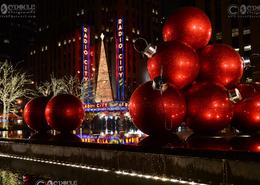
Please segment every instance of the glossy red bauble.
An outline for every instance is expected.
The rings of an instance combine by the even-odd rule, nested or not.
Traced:
[[[239,91],[242,97],[242,99],[248,98],[254,96],[252,95],[256,94],[256,89],[253,84],[238,84],[236,87]]]
[[[260,96],[258,95],[256,95],[249,98],[247,98],[240,102],[235,105],[234,112],[233,126],[241,131],[250,132],[255,132],[260,130]]]
[[[179,9],[172,14],[168,19],[165,24],[164,23],[162,34],[163,32],[163,37],[164,41],[169,41],[176,40],[180,41],[189,45],[195,49],[201,48],[207,45],[211,37],[211,34],[212,30],[210,21],[208,17],[204,12],[197,8],[191,7],[185,7]]]
[[[84,113],[83,105],[82,104],[80,100],[76,97],[72,95],[66,94],[61,94],[63,95],[58,95],[52,98],[48,103],[46,107],[45,114],[46,119],[48,123],[53,129],[61,131],[70,131],[75,129],[81,125],[83,121]]]
[[[197,76],[199,71],[199,62],[198,57],[195,51],[191,48],[177,41],[170,41],[172,42],[167,42],[158,48],[157,53],[149,59],[147,64],[148,70],[149,75],[152,80],[157,77],[161,75],[161,71],[164,78],[167,82],[172,84],[178,88],[182,88],[193,82]]]
[[[32,129],[38,132],[43,132],[49,129],[50,129],[45,118],[45,108],[49,100],[49,98],[47,97],[38,97],[29,101],[25,106],[24,110],[24,114],[23,116],[26,124]]]
[[[218,83],[226,87],[227,88],[232,88],[237,84],[238,84],[243,74],[243,63],[242,59],[238,53],[231,47],[225,44],[212,44],[214,45],[209,45],[202,49],[203,50],[199,53],[200,63],[201,67],[200,68],[199,79],[202,81],[206,81]]]
[[[132,95],[130,99],[129,106],[129,111],[134,123],[138,129],[145,133],[149,135],[159,135],[161,134],[175,132],[176,128],[180,125],[183,120],[185,116],[186,110],[186,106],[184,96],[176,89],[170,86],[161,94],[159,90],[153,90],[152,85],[152,80],[143,84],[136,89]]]
[[[187,107],[188,105],[187,113],[188,119],[187,123],[190,128],[196,133],[202,133],[211,134],[221,130],[230,124],[233,114],[233,107],[231,102],[229,101],[226,89],[224,87],[217,84],[209,83],[199,83],[195,84],[191,87],[187,93]]]

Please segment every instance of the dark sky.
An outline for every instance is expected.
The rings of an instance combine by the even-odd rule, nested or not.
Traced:
[[[162,5],[162,14],[164,17],[168,17],[174,10],[180,7],[187,6],[194,6],[194,3],[193,5],[192,0],[163,0],[161,1]]]

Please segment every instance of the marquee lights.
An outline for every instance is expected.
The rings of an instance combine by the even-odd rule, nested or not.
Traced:
[[[124,100],[124,85],[125,77],[124,75],[125,71],[125,67],[124,58],[125,60],[124,51],[124,21],[123,17],[117,19],[116,30],[117,30],[116,35],[116,57],[117,61],[116,66],[117,88],[117,96],[118,100]]]
[[[94,112],[111,111],[127,111],[128,109],[128,103],[123,101],[114,101],[112,102],[102,102],[91,104],[86,104],[84,105],[85,111],[90,112]]]

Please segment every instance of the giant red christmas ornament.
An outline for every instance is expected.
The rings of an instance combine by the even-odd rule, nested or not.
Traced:
[[[251,132],[255,132],[260,130],[260,98],[259,94],[255,94],[255,95],[249,98],[244,99],[243,101],[236,104],[234,109],[234,113],[233,126],[240,130],[241,131]]]
[[[172,84],[178,88],[182,88],[189,84],[193,82],[197,76],[199,71],[199,62],[198,57],[195,51],[191,48],[177,41],[170,41],[172,42],[167,42],[158,48],[158,52],[153,55],[148,61],[147,65],[149,74],[152,81],[156,77],[163,75],[163,76],[167,82]]]
[[[238,53],[231,47],[225,44],[212,44],[214,45],[209,45],[202,49],[203,50],[199,53],[200,63],[201,64],[199,76],[201,81],[208,81],[222,84],[223,85],[227,88],[231,88],[235,85],[239,83],[240,79],[242,78],[243,70],[243,63],[242,59]]]
[[[61,94],[63,95],[58,95],[52,98],[48,103],[46,107],[45,114],[46,119],[48,123],[53,129],[61,131],[70,131],[75,129],[81,125],[83,121],[84,113],[83,107],[81,101],[76,97],[72,95],[66,94]]]
[[[182,94],[176,89],[170,86],[163,92],[158,91],[153,89],[152,84],[152,80],[141,85],[135,90],[130,99],[129,106],[129,111],[134,123],[138,129],[145,133],[149,135],[157,135],[174,132],[184,119],[186,111],[186,107],[185,100]]]
[[[227,126],[231,121],[233,115],[232,104],[228,98],[227,92],[225,88],[217,84],[209,83],[199,83],[195,84],[191,87],[187,93],[187,107],[188,105],[187,113],[188,119],[187,123],[190,128],[195,132],[204,133],[214,133],[221,130]]]
[[[38,132],[42,132],[47,130],[50,129],[45,118],[45,108],[49,100],[49,98],[47,97],[38,97],[29,101],[25,106],[24,110],[24,114],[23,116],[26,124],[32,129]]]
[[[164,41],[167,41],[178,40],[189,45],[195,49],[201,48],[207,45],[211,37],[211,34],[212,30],[210,21],[208,17],[204,12],[197,8],[191,7],[185,7],[179,9],[172,14],[168,19],[165,24],[164,23],[162,34],[163,32],[163,37]]]

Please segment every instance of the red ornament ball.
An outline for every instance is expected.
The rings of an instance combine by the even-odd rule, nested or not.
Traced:
[[[255,132],[260,130],[260,95],[258,94],[255,95],[249,98],[247,98],[240,102],[235,105],[234,112],[234,118],[232,123],[234,127],[240,130],[240,131],[251,132]]]
[[[232,88],[237,84],[238,84],[243,74],[243,63],[242,59],[238,53],[231,47],[225,44],[212,44],[214,45],[209,45],[202,49],[203,50],[199,53],[200,63],[201,67],[200,68],[199,79],[202,81],[208,81],[218,83],[226,87],[227,88]]]
[[[184,119],[186,111],[186,107],[185,100],[184,96],[176,89],[170,86],[161,94],[159,90],[154,90],[152,86],[152,80],[141,85],[135,90],[130,99],[129,106],[129,111],[134,123],[138,129],[145,133],[149,135],[157,135],[175,132],[176,129],[181,123]]]
[[[198,57],[196,53],[192,48],[177,41],[170,41],[172,42],[167,42],[158,48],[158,52],[149,59],[147,65],[149,75],[152,80],[157,77],[161,75],[161,71],[164,78],[167,82],[173,85],[178,88],[182,88],[193,82],[196,78],[198,74],[199,70],[199,62]]]
[[[66,94],[62,94],[54,97],[49,101],[46,107],[45,112],[45,116],[48,123],[53,129],[61,131],[71,131],[75,129],[81,125],[83,121],[84,115],[84,111],[83,106],[80,100],[76,97],[72,95]]]
[[[231,102],[229,101],[226,89],[224,87],[217,84],[209,83],[198,83],[192,86],[187,93],[187,107],[188,105],[187,114],[188,117],[187,122],[188,126],[196,133],[204,133],[211,134],[221,130],[230,124],[233,114],[233,107]]]
[[[27,126],[34,130],[38,132],[42,132],[46,131],[50,129],[45,118],[45,109],[49,99],[48,97],[38,97],[31,100],[25,105],[24,112],[23,116],[26,124],[27,124]]]
[[[212,30],[211,25],[211,23],[207,15],[201,10],[197,8],[191,7],[185,7],[179,9],[172,14],[168,19],[165,24],[164,23],[162,34],[163,32],[163,37],[164,41],[169,41],[176,40],[180,41],[189,45],[195,49],[201,48],[207,45],[211,37]]]

